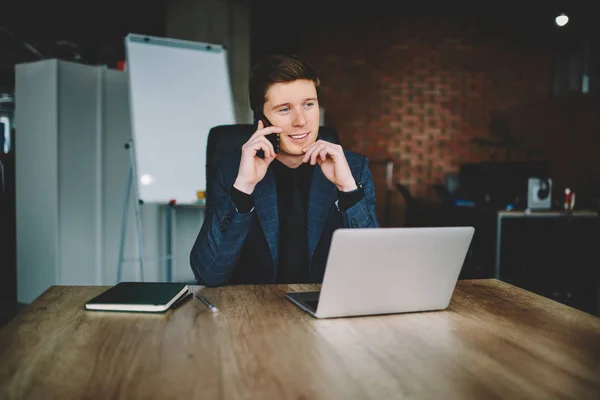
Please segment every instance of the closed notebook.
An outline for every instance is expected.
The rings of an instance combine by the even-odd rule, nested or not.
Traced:
[[[143,282],[121,282],[102,293],[85,304],[85,310],[104,311],[123,311],[146,312],[163,312],[169,309],[179,299],[188,294],[188,289],[187,284],[183,283]]]

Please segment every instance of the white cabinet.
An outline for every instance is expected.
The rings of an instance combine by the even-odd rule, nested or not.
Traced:
[[[45,60],[16,66],[15,126],[17,253],[17,281],[18,301],[29,303],[52,285],[110,285],[116,283],[122,218],[130,156],[123,146],[131,137],[127,76],[124,72],[58,60]],[[165,279],[165,260],[160,258],[165,249],[164,222],[164,208],[157,205],[142,205],[142,222],[146,255],[146,281],[159,281]],[[132,197],[130,196],[125,256],[128,260],[123,265],[123,280],[139,280],[139,267]],[[185,252],[173,255],[177,261],[175,278],[186,280],[193,278]],[[198,219],[189,222],[199,229]]]

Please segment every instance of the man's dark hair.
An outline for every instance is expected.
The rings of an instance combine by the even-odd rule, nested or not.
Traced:
[[[266,93],[270,86],[276,83],[285,83],[297,80],[310,80],[314,83],[318,96],[320,85],[320,80],[315,70],[306,62],[296,56],[282,55],[272,55],[265,58],[253,68],[249,85],[249,94],[250,106],[256,119],[262,114]]]

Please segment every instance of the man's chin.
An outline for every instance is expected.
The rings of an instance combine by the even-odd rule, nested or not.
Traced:
[[[281,152],[291,156],[304,156],[304,152],[301,150],[305,147],[308,147],[315,142],[316,138],[311,138],[308,140],[301,144],[293,143],[286,142],[285,145],[282,140],[282,145],[280,149]]]
[[[302,156],[305,154],[304,153],[301,148],[289,148],[285,147],[280,149],[280,153],[290,156]]]

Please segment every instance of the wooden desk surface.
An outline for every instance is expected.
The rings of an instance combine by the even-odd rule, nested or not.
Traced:
[[[479,399],[502,398],[512,399],[553,398],[600,399],[600,319],[496,280],[459,281],[448,311],[324,320],[318,320],[305,313],[284,298],[287,286],[237,286],[203,290],[204,294],[221,309],[214,315],[196,298],[163,315],[87,312],[83,309],[84,302],[102,291],[105,287],[52,287],[0,331],[0,398],[66,399],[87,398],[109,399],[128,398],[187,399],[191,398],[330,399],[374,398]],[[315,290],[314,286],[292,285],[289,290]]]

